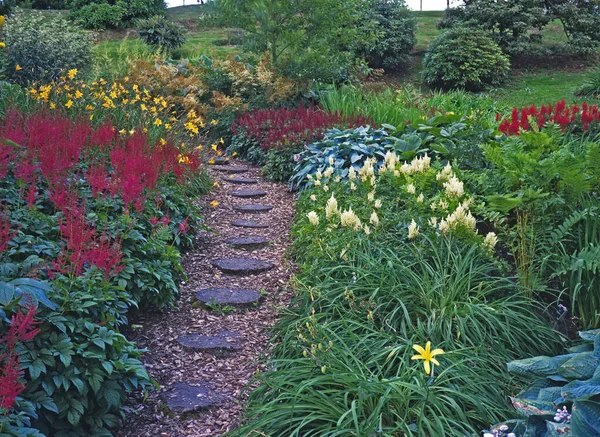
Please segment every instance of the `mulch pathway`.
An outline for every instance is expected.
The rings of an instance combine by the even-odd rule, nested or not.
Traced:
[[[289,243],[289,227],[295,211],[294,195],[284,185],[265,181],[260,175],[260,169],[238,161],[231,161],[229,166],[246,167],[249,171],[233,176],[255,179],[259,184],[239,185],[223,181],[230,174],[209,169],[218,186],[208,195],[199,199],[207,225],[213,232],[201,231],[197,238],[197,247],[185,255],[183,265],[189,281],[181,284],[177,308],[162,312],[140,314],[131,322],[138,327],[127,333],[128,338],[137,342],[139,347],[148,349],[143,358],[145,365],[161,388],[150,393],[144,401],[139,393],[128,400],[130,409],[124,424],[116,433],[116,437],[175,436],[218,436],[237,427],[241,421],[244,401],[247,396],[245,389],[253,374],[262,368],[261,358],[269,352],[269,332],[278,318],[279,310],[288,306],[291,295],[288,285],[292,269],[283,258]],[[197,381],[205,381],[221,401],[221,405],[184,414],[178,414],[168,410],[164,395],[172,388]],[[194,296],[198,290],[212,287],[251,289],[265,294],[260,305],[232,310],[222,307],[211,310],[196,300]],[[217,336],[224,331],[239,333],[235,340],[242,348],[218,354],[185,348],[176,339],[186,335]],[[255,258],[273,263],[275,267],[263,273],[234,275],[224,273],[212,264],[215,259],[241,257]],[[268,246],[249,251],[225,244],[230,237],[265,236],[270,242]],[[266,196],[256,200],[233,197],[227,192],[246,188],[265,190]],[[269,212],[257,214],[238,212],[235,208],[250,203],[257,203],[274,206]],[[232,226],[232,222],[241,219],[270,224],[268,228],[247,228]],[[216,207],[210,204],[214,201],[220,202]]]

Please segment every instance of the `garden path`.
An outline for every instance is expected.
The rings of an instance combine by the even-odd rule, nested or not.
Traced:
[[[196,248],[185,255],[183,264],[188,280],[180,286],[181,295],[176,308],[162,313],[146,313],[138,316],[128,337],[149,351],[143,357],[146,367],[161,387],[145,400],[133,399],[124,426],[115,434],[119,437],[166,436],[217,437],[239,425],[246,394],[244,390],[254,372],[262,370],[260,359],[269,349],[269,331],[277,320],[279,310],[288,305],[291,295],[287,287],[292,270],[283,258],[289,242],[289,227],[295,211],[294,197],[284,185],[266,181],[260,175],[260,169],[235,160],[227,165],[210,166],[209,171],[218,184],[213,191],[199,200],[203,208],[208,230],[199,232]]]

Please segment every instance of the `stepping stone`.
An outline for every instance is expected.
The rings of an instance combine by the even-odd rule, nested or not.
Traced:
[[[229,161],[227,158],[221,157],[217,157],[208,161],[209,164],[212,165],[224,165],[229,163]]]
[[[242,348],[237,339],[240,335],[239,333],[226,330],[221,330],[217,336],[208,336],[196,334],[189,334],[178,338],[177,341],[186,348],[196,351],[207,352],[214,353],[218,355],[223,355],[230,351],[234,351]]]
[[[230,173],[243,173],[248,171],[248,168],[229,166],[216,166],[213,168],[217,171],[225,172]]]
[[[205,304],[213,304],[237,306],[246,306],[257,303],[264,297],[256,291],[247,289],[221,288],[208,288],[199,290],[195,295],[196,299]]]
[[[241,220],[236,220],[230,223],[234,226],[246,228],[267,228],[270,226],[269,224],[261,223],[255,220],[243,220],[239,219]]]
[[[234,247],[249,250],[258,249],[264,247],[269,244],[269,240],[267,238],[260,236],[249,236],[245,237],[234,237],[226,239],[225,243]]]
[[[209,383],[205,381],[197,381],[188,383],[177,383],[173,384],[164,392],[162,396],[168,407],[172,412],[180,414],[185,414],[212,407],[221,405],[225,399],[224,396],[214,391]]]
[[[258,198],[266,196],[266,191],[262,190],[243,189],[241,190],[236,190],[228,192],[228,194],[235,197],[244,198]]]
[[[276,266],[272,263],[254,258],[245,258],[241,257],[239,258],[229,258],[217,259],[212,262],[213,265],[226,273],[237,274],[255,274],[267,271]]]
[[[229,182],[235,184],[257,184],[258,182],[259,181],[249,178],[248,178],[237,176],[233,176],[235,177],[223,178],[222,177],[223,181]]]
[[[234,206],[234,210],[241,212],[250,213],[263,213],[268,212],[273,209],[273,206],[269,205],[259,204],[244,204],[246,205]]]

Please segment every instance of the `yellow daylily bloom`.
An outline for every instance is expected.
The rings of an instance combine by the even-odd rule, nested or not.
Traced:
[[[77,74],[78,72],[78,70],[76,69],[72,69],[68,71],[68,75],[69,79],[73,80]]]
[[[15,68],[16,71],[18,71],[22,70],[22,67],[21,66],[17,64]]]
[[[72,99],[71,101],[70,99],[65,105],[65,107],[70,108],[72,107],[73,103]]]
[[[6,46],[4,42],[0,42],[0,48],[5,48]]]
[[[421,359],[424,360],[424,368],[427,375],[431,373],[431,363],[439,366],[439,362],[434,358],[436,355],[440,355],[446,353],[441,349],[435,349],[431,352],[431,343],[432,342],[428,341],[425,348],[415,344],[411,347],[419,354],[411,357],[411,360],[417,360]]]
[[[213,207],[217,207],[219,204],[219,202],[215,200],[214,199],[211,203],[210,201],[210,205]]]

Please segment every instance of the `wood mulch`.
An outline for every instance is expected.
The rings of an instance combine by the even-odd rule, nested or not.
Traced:
[[[285,185],[265,181],[257,167],[248,167],[250,172],[239,175],[259,180],[258,185],[237,185],[222,181],[230,175],[209,169],[218,186],[210,193],[199,200],[207,225],[213,232],[201,231],[198,236],[196,248],[185,255],[183,265],[189,281],[181,284],[177,307],[164,312],[139,314],[131,323],[139,327],[129,330],[127,337],[149,351],[142,356],[146,367],[161,388],[150,393],[146,400],[138,393],[128,399],[129,411],[122,427],[114,434],[118,437],[168,436],[218,436],[237,427],[242,419],[243,405],[248,393],[244,390],[253,374],[263,368],[260,359],[269,353],[269,332],[278,318],[278,311],[289,304],[292,292],[287,288],[292,269],[283,258],[289,243],[289,227],[295,211],[295,198]],[[168,410],[160,394],[172,384],[208,380],[217,392],[227,397],[225,403],[218,407],[181,416]],[[197,290],[211,287],[229,287],[253,289],[264,293],[265,297],[259,306],[231,311],[212,311],[195,300],[194,295]],[[242,348],[220,357],[209,353],[185,350],[176,340],[185,334],[217,335],[223,329],[240,333]],[[273,262],[276,268],[258,275],[236,276],[224,274],[210,264],[215,258],[247,256]],[[250,252],[230,247],[223,242],[228,238],[252,235],[266,236],[272,242],[267,247]],[[261,189],[267,192],[267,196],[260,199],[241,199],[226,195],[228,191],[244,188]],[[272,211],[262,214],[247,214],[234,211],[234,207],[247,203],[269,204],[274,207]],[[249,229],[232,226],[230,222],[237,219],[249,219],[269,223],[271,227],[264,229]],[[233,161],[229,165],[248,166],[244,163]],[[214,200],[220,203],[215,208],[209,204]]]

